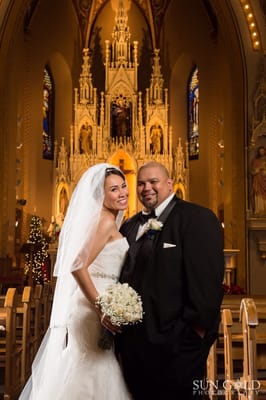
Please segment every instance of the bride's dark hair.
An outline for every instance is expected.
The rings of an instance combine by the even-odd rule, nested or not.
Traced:
[[[106,168],[105,173],[105,177],[112,175],[112,174],[120,176],[125,182],[125,177],[121,170],[117,168],[113,167],[108,167],[110,168]]]

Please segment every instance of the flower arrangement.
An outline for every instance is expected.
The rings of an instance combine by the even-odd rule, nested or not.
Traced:
[[[227,284],[223,283],[223,289],[225,294],[246,294],[246,291],[238,285],[235,285],[233,284],[229,286]]]
[[[55,243],[58,239],[61,229],[60,225],[55,221],[54,217],[52,217],[52,220],[48,228],[47,232],[51,243]]]
[[[135,290],[126,283],[118,283],[120,282],[109,285],[105,291],[97,297],[95,304],[102,312],[109,317],[112,324],[117,326],[135,324],[142,321],[143,315],[143,311],[142,302],[140,297]],[[112,347],[113,336],[108,330],[104,330],[98,342],[98,346],[103,349],[108,349]]]
[[[152,218],[148,220],[145,227],[145,232],[148,238],[152,240],[154,239],[155,235],[157,232],[162,230],[163,224],[163,223],[155,218]]]

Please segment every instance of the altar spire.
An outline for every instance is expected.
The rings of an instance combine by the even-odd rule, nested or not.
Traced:
[[[163,86],[164,80],[161,71],[159,52],[160,50],[155,48],[154,53],[154,60],[152,70],[153,68],[153,70],[150,83],[150,103],[157,104],[162,104],[163,102]]]
[[[128,22],[128,18],[127,13],[123,5],[123,0],[119,0],[119,5],[116,13],[115,20],[116,24],[114,27],[112,35],[113,40],[112,45],[112,62],[116,62],[116,65],[127,63],[130,63],[130,38],[131,36],[129,28],[127,24]]]
[[[83,49],[83,57],[82,72],[81,72],[79,81],[80,87],[80,102],[84,104],[91,103],[94,101],[94,90],[92,82],[92,75],[90,71],[90,67],[89,50],[90,49],[87,48]]]
[[[164,81],[160,63],[159,49],[154,50],[151,78],[147,85],[145,101],[142,93],[139,89],[138,76],[139,57],[138,41],[131,41],[131,35],[128,24],[128,14],[131,2],[124,0],[113,1],[114,9],[114,26],[111,39],[107,38],[102,38],[105,42],[105,54],[103,54],[105,71],[104,76],[104,90],[97,96],[97,88],[93,88],[93,77],[91,71],[91,57],[89,48],[83,49],[83,60],[79,82],[79,88],[75,88],[74,117],[73,124],[70,129],[69,143],[70,147],[69,154],[66,158],[66,147],[63,141],[56,158],[57,174],[55,181],[55,202],[53,208],[53,215],[57,215],[60,211],[60,195],[63,191],[69,194],[69,198],[81,175],[88,167],[101,162],[109,162],[121,168],[125,174],[128,183],[130,195],[127,216],[134,214],[138,209],[138,203],[136,195],[136,179],[138,167],[149,160],[155,160],[161,162],[165,166],[176,181],[175,188],[185,199],[188,195],[188,182],[187,165],[182,164],[183,156],[181,141],[179,141],[177,151],[173,150],[173,133],[168,121],[169,117],[168,89],[164,87]]]

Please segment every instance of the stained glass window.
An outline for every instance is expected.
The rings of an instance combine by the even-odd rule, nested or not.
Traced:
[[[194,67],[189,80],[188,85],[188,147],[189,159],[199,159],[199,79],[198,68]]]
[[[53,160],[54,147],[54,86],[52,76],[50,72],[48,67],[45,67],[43,77],[43,137],[43,159]]]

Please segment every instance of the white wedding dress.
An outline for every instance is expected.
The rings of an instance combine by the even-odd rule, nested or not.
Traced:
[[[60,356],[61,360],[56,374],[49,376],[49,365],[43,369],[43,376],[47,370],[47,376],[43,377],[37,393],[32,386],[32,377],[26,386],[20,399],[35,400],[127,400],[131,399],[124,382],[121,370],[112,350],[103,350],[98,347],[97,343],[100,336],[101,328],[99,317],[78,286],[71,300],[71,307],[67,330],[67,344]],[[90,275],[99,293],[103,292],[108,285],[117,281],[128,249],[128,244],[126,238],[121,238],[108,243],[89,268]],[[37,370],[36,379],[40,378]]]

